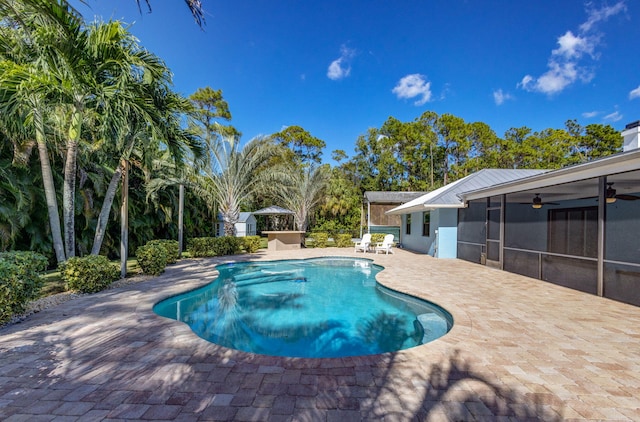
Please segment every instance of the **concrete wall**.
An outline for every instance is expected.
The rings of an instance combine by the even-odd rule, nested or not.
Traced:
[[[430,211],[430,231],[429,236],[422,236],[423,215],[422,212],[412,213],[411,232],[410,236],[406,234],[406,215],[402,215],[401,240],[403,247],[409,250],[434,256],[441,258],[455,258],[457,251],[457,209],[437,209]],[[438,231],[437,237],[436,230]]]
[[[441,209],[436,211],[438,215],[438,220],[437,224],[438,232],[438,242],[436,254],[437,258],[456,258],[457,254],[457,209]]]
[[[416,212],[411,214],[411,235],[406,235],[406,227],[407,215],[402,215],[401,234],[401,241],[403,248],[416,252],[428,254],[431,249],[434,239],[433,212],[432,215],[431,226],[430,230],[431,230],[430,236],[422,236],[422,212]]]

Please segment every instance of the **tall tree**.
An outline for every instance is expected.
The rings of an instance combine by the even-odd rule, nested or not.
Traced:
[[[224,225],[224,232],[226,236],[236,236],[235,224],[239,221],[239,215],[242,205],[247,203],[264,187],[261,183],[264,173],[270,170],[263,165],[279,152],[268,138],[255,138],[242,147],[236,137],[225,137],[215,144],[211,146],[208,166],[202,169],[204,176],[197,172],[193,174],[194,182],[200,195],[207,198],[209,204],[216,204],[222,217]]]
[[[436,122],[436,132],[438,136],[438,143],[444,150],[444,158],[442,163],[443,179],[444,186],[449,183],[450,171],[452,166],[460,167],[468,148],[468,130],[467,125],[462,118],[448,114],[443,114]],[[464,175],[458,174],[454,174],[454,180],[459,178]]]
[[[58,41],[76,36],[82,23],[81,17],[62,0],[58,3],[41,0],[28,0],[17,2],[6,0],[0,0],[0,13],[5,24],[0,26],[1,33],[0,42],[0,96],[5,122],[11,122],[4,126],[15,135],[19,131],[25,131],[24,136],[32,136],[36,139],[40,161],[50,227],[57,261],[62,262],[67,258],[63,241],[55,187],[47,147],[47,129],[48,117],[56,111],[55,91],[60,81],[53,71],[61,60],[55,51]]]
[[[309,220],[317,206],[323,201],[325,192],[330,176],[330,169],[329,165],[313,166],[314,165],[301,167],[290,164],[283,164],[273,176],[272,180],[276,182],[269,185],[271,195],[279,201],[284,207],[293,211],[297,230],[305,232],[308,228]]]
[[[324,141],[311,135],[308,131],[299,126],[290,126],[285,129],[272,135],[272,138],[280,145],[289,149],[292,154],[291,159],[300,164],[305,165],[317,165],[321,163],[322,151],[326,144]]]

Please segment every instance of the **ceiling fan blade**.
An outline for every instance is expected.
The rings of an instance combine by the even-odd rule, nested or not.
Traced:
[[[623,194],[618,194],[617,196],[616,194],[616,199],[627,200],[640,200],[640,198],[639,196]]]

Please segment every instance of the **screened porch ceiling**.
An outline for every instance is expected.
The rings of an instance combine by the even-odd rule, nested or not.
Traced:
[[[560,169],[508,183],[497,185],[491,187],[463,193],[459,196],[465,201],[479,199],[506,194],[508,202],[522,202],[531,201],[536,194],[540,194],[544,201],[572,200],[586,198],[596,198],[598,194],[598,178],[606,175],[608,183],[613,183],[612,187],[616,190],[617,194],[640,194],[640,148],[606,157],[590,162]]]
[[[591,179],[581,180],[563,184],[548,186],[542,186],[523,191],[510,193],[507,194],[507,202],[518,203],[524,203],[531,202],[536,193],[540,195],[544,202],[563,201],[592,198],[595,200],[598,195],[598,178]],[[612,188],[616,189],[616,194],[637,195],[640,197],[640,170],[637,171],[611,175],[607,177],[607,183],[613,183]]]

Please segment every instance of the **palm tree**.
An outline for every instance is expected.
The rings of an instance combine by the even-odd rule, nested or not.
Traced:
[[[168,93],[169,72],[165,65],[155,56],[138,47],[136,41],[119,22],[97,23],[85,28],[75,11],[64,1],[32,0],[17,2],[0,0],[0,11],[11,14],[11,25],[2,26],[2,32],[15,31],[16,37],[3,37],[0,53],[4,59],[0,71],[0,93],[4,115],[15,122],[25,122],[28,129],[35,134],[40,154],[51,225],[58,262],[75,255],[75,206],[78,151],[90,120],[94,120],[93,125],[105,128],[127,128],[132,118],[158,135],[157,127],[164,126],[162,138],[166,140],[166,145],[173,153],[181,155],[183,147],[175,147],[174,136],[179,130],[179,119],[158,115],[160,109],[164,109],[142,92],[159,83]],[[61,243],[58,210],[48,157],[46,136],[49,130],[56,129],[65,137],[64,185],[63,190],[64,248],[59,247]],[[121,130],[103,130],[104,139],[117,143],[112,135],[120,136]],[[14,55],[16,44],[30,54]],[[101,240],[98,233],[93,251],[99,250]],[[98,232],[104,232],[104,217],[98,225]],[[110,190],[114,192],[119,176],[117,166],[115,183]],[[121,148],[126,156],[132,146]],[[50,116],[55,117],[56,125],[51,124]],[[112,198],[106,201],[108,211]],[[173,127],[170,132],[165,129]]]
[[[280,152],[268,138],[255,138],[241,148],[238,139],[234,137],[224,137],[215,141],[210,147],[209,164],[203,169],[204,177],[194,173],[194,181],[197,187],[198,194],[209,199],[210,204],[216,204],[224,222],[224,230],[225,236],[236,236],[235,224],[239,219],[240,210],[242,205],[247,203],[264,187],[261,183],[269,172],[269,168],[264,165],[274,156]]]
[[[0,42],[0,100],[5,133],[12,137],[36,139],[48,212],[49,222],[57,262],[63,262],[66,258],[63,242],[55,188],[47,146],[46,116],[54,110],[50,102],[51,88],[56,82],[46,70],[47,65],[42,50],[46,48],[41,39],[51,37],[52,33],[43,26],[36,32],[37,25],[44,25],[39,13],[21,14],[22,9],[18,8],[17,14],[13,15],[14,22],[27,22],[31,19],[33,31],[28,31],[26,26],[8,25],[1,27]],[[17,4],[10,1],[0,0],[0,12],[6,13],[16,10]],[[76,23],[72,16],[69,21]]]
[[[324,193],[330,177],[330,170],[328,165],[314,166],[300,166],[293,164],[280,167],[274,174],[271,185],[270,194],[286,208],[293,211],[297,230],[302,231],[306,231],[308,227],[309,219],[315,209],[324,199]]]
[[[204,12],[202,8],[202,4],[200,0],[184,0],[196,22],[202,29],[205,23]],[[150,0],[144,0],[146,4],[150,12],[151,8]],[[141,10],[141,0],[136,0],[139,10]]]

